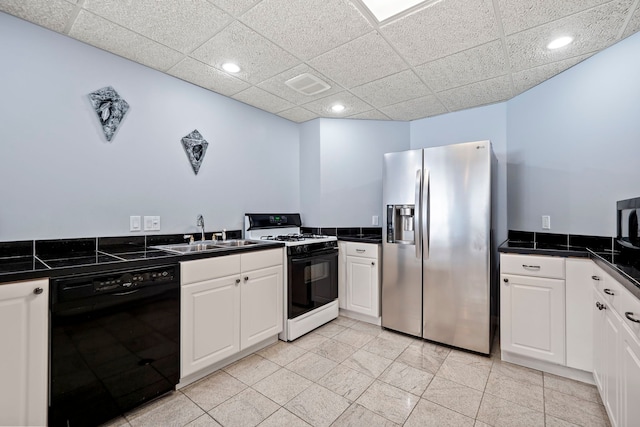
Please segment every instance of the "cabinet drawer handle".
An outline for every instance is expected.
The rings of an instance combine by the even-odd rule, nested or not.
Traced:
[[[625,312],[625,317],[629,320],[636,323],[640,323],[640,320],[636,319],[637,318],[631,317],[635,314],[632,312]]]
[[[371,265],[374,266],[375,266],[375,262],[371,262]]]
[[[592,278],[592,279],[596,281],[600,281],[601,280],[600,277],[594,275],[590,277]]]
[[[247,276],[245,276],[244,279],[245,282],[249,280],[249,277]]]
[[[600,303],[601,302],[596,302],[596,306],[599,310],[603,310],[607,308],[606,307],[605,305]]]
[[[44,290],[42,289],[44,288],[38,287],[34,289],[33,293],[37,295],[38,295],[42,294]]]
[[[527,265],[523,264],[522,267],[526,269],[535,270],[540,270],[541,267],[538,265]]]
[[[505,278],[503,278],[503,282],[505,283],[505,286],[508,286],[509,282],[509,279]]]
[[[615,295],[615,293],[609,289],[604,289],[604,293],[608,295],[612,295],[611,296]]]
[[[238,278],[236,280],[235,278],[235,283],[238,284],[242,281]]]
[[[361,253],[363,253],[367,250],[363,249],[356,249],[356,252]]]

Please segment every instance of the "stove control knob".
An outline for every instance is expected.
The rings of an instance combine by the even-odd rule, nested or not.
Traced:
[[[304,245],[303,250],[305,253],[308,252],[309,249],[306,245],[305,247]]]

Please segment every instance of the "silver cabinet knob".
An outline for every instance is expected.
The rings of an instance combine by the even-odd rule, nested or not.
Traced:
[[[44,288],[38,287],[34,289],[33,293],[37,295],[38,295],[42,294],[44,290],[42,289]]]
[[[249,279],[249,277],[247,276],[246,277],[245,275],[244,280],[246,283]]]
[[[238,278],[235,280],[236,285],[237,284],[239,284],[241,280]]]

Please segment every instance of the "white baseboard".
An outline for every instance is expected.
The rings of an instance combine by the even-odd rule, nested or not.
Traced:
[[[571,379],[594,385],[595,385],[593,373],[548,362],[512,353],[502,350],[501,353],[501,360],[515,364],[549,373]]]
[[[375,317],[366,315],[341,308],[338,313],[342,316],[369,323],[374,324],[380,326],[381,324],[381,317]]]

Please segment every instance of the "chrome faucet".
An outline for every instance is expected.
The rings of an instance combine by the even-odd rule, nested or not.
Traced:
[[[205,228],[204,219],[202,215],[200,213],[197,218],[197,227],[200,227],[201,233],[201,240],[204,241],[205,239]]]

